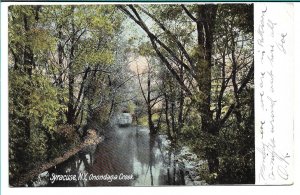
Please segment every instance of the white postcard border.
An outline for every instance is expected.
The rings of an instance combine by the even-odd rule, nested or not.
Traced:
[[[278,81],[276,81],[276,98],[278,105],[276,112],[277,116],[280,120],[276,121],[277,126],[276,143],[276,152],[281,155],[289,154],[291,159],[287,171],[289,176],[288,180],[281,179],[269,180],[262,180],[259,178],[260,170],[263,160],[263,156],[259,151],[262,145],[267,139],[260,140],[260,123],[262,119],[263,113],[259,113],[260,93],[258,86],[259,81],[258,77],[264,69],[257,65],[258,59],[258,52],[257,41],[257,35],[255,35],[255,96],[255,104],[256,116],[255,120],[256,146],[256,184],[263,185],[276,184],[274,185],[291,184],[294,182],[293,169],[294,165],[293,160],[294,154],[293,113],[294,109],[293,100],[293,67],[294,63],[293,59],[294,55],[293,50],[294,46],[293,33],[293,3],[270,3],[266,4],[260,3],[255,3],[255,34],[257,34],[257,25],[260,20],[259,15],[267,5],[269,10],[277,21],[281,25],[280,29],[285,29],[288,34],[287,38],[289,57],[282,58],[283,62],[286,58],[289,62],[284,64],[284,66],[281,65],[279,69],[275,69]],[[48,189],[43,188],[37,189],[11,188],[8,187],[8,100],[8,73],[6,65],[7,63],[7,28],[7,12],[8,4],[43,4],[41,3],[2,3],[1,4],[1,192],[6,192],[3,194],[39,194],[49,192],[45,194],[68,193],[72,192],[77,193],[86,193],[86,189],[93,194],[99,194],[98,190],[87,188],[58,188]],[[101,188],[101,193],[110,193],[123,192],[129,193],[134,188],[105,188]],[[251,187],[247,186],[237,191],[236,188],[227,188],[228,193],[238,194],[243,193],[250,192]],[[219,192],[223,192],[223,189],[218,186],[212,190],[209,188],[204,188],[200,186],[196,189],[202,191],[210,195],[212,191]],[[195,188],[176,188],[177,193],[195,192]],[[137,188],[135,192],[145,193],[144,188]],[[158,192],[155,189],[151,190],[147,187],[148,194]],[[171,188],[160,188],[159,191],[167,191]],[[280,17],[282,13],[285,17]],[[276,166],[280,165],[276,162]]]
[[[261,185],[280,185],[293,183],[293,112],[293,97],[294,81],[293,77],[294,59],[294,8],[292,3],[259,3],[255,5],[254,22],[255,20],[254,31],[255,35],[254,39],[255,49],[255,137],[256,153],[255,155],[256,165],[255,169],[256,173],[256,184]]]

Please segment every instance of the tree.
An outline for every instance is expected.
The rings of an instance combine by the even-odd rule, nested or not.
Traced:
[[[156,111],[158,110],[157,106],[160,101],[162,101],[161,96],[162,96],[160,90],[157,88],[159,81],[156,76],[155,64],[155,60],[150,58],[148,59],[146,56],[147,66],[144,72],[140,73],[138,67],[137,68],[137,75],[140,88],[147,110],[148,124],[150,132],[150,134],[154,135],[158,133],[159,128],[161,120],[162,113],[160,110],[159,118],[156,125],[154,122],[153,115],[158,112]],[[141,75],[145,75],[146,73],[146,82],[142,81]],[[145,90],[143,84],[146,84]]]
[[[254,119],[253,74],[254,70],[253,49],[253,5],[224,4],[170,5],[99,5],[97,6],[84,5],[26,6],[10,6],[9,11],[9,77],[10,173],[14,178],[40,163],[58,156],[78,143],[80,138],[84,139],[87,128],[97,129],[99,134],[104,132],[117,112],[124,111],[133,113],[138,105],[139,111],[146,110],[146,116],[151,134],[166,133],[175,149],[188,145],[202,158],[207,159],[210,172],[208,181],[226,183],[233,181],[246,183],[253,180],[254,160]],[[132,53],[141,58],[147,59],[146,68],[133,70],[130,63]],[[139,28],[146,36],[141,36],[139,42],[131,43],[136,37],[131,37],[126,30],[132,24]]]
[[[50,78],[44,72],[43,60],[40,53],[49,53],[53,48],[53,40],[45,30],[39,27],[40,19],[40,6],[11,6],[9,12],[9,20],[10,24],[15,24],[9,26],[9,53],[10,57],[9,72],[9,101],[10,153],[10,170],[11,176],[17,175],[25,171],[34,166],[32,162],[38,159],[45,160],[48,156],[46,152],[50,148],[44,144],[51,139],[51,137],[56,130],[58,117],[57,113],[64,109],[64,106],[59,103],[55,97],[58,92],[56,88],[52,86]]]
[[[68,98],[62,101],[69,107],[65,113],[68,124],[75,127],[78,131],[84,120],[85,116],[89,117],[95,114],[94,111],[100,109],[99,100],[94,98],[101,92],[103,97],[108,94],[109,83],[111,83],[111,72],[116,69],[113,64],[115,61],[114,51],[116,47],[116,36],[119,32],[121,23],[121,17],[117,14],[113,14],[113,6],[50,6],[45,8],[45,14],[47,17],[54,18],[54,22],[48,20],[47,27],[52,30],[52,34],[58,41],[56,54],[52,54],[51,60],[52,64],[49,65],[52,76],[53,74],[54,83],[68,94]],[[103,116],[103,122],[109,118]]]
[[[247,72],[242,74],[237,85],[236,67],[233,67],[230,77],[234,85],[235,99],[228,104],[227,110],[221,108],[221,115],[220,111],[212,110],[214,103],[211,98],[213,77],[212,69],[214,62],[213,58],[219,54],[214,54],[214,42],[218,33],[216,32],[217,24],[222,24],[227,25],[229,21],[221,17],[227,8],[231,10],[229,18],[237,17],[239,21],[244,21],[239,24],[235,23],[233,29],[237,28],[244,29],[245,25],[244,18],[249,19],[248,15],[251,15],[252,6],[244,5],[247,12],[241,12],[233,6],[233,8],[220,5],[207,4],[205,5],[192,5],[188,6],[184,5],[157,6],[119,5],[118,8],[139,26],[147,35],[150,42],[157,55],[180,85],[186,94],[194,103],[201,116],[201,124],[200,129],[212,137],[218,138],[220,131],[231,116],[234,111],[238,117],[239,100],[249,83],[253,78],[254,63],[247,64]],[[206,157],[208,160],[210,173],[219,173],[219,152],[215,138],[210,138],[211,142],[210,146],[206,146]],[[189,35],[194,39],[187,48],[182,38],[171,30],[175,29],[171,24],[175,17],[178,20],[183,20],[187,26],[193,25],[192,31]],[[180,69],[181,65],[187,74],[192,78],[191,85],[194,88],[189,87],[190,82],[185,82],[180,75]],[[146,22],[145,18],[150,18],[152,23]],[[220,95],[218,101],[221,102],[224,96]],[[223,86],[228,80],[223,78]],[[245,32],[250,33],[247,27]],[[188,33],[188,27],[184,30]],[[229,52],[235,53],[233,50]],[[217,118],[213,118],[214,114]],[[182,58],[179,57],[182,53]],[[221,90],[220,94],[224,93]]]
[[[118,94],[113,92],[119,86],[117,81],[122,73],[119,62],[115,64],[116,50],[120,36],[122,20],[120,14],[114,12],[115,6],[33,6],[10,6],[9,11],[9,87],[10,161],[10,177],[16,179],[20,175],[38,164],[56,157],[72,147],[79,142],[79,137],[85,135],[79,130],[87,123],[89,118],[108,123],[111,116],[109,112],[111,108],[107,102],[112,102]],[[119,82],[129,79],[125,75]],[[116,74],[111,75],[112,71]],[[95,112],[99,114],[94,116]],[[98,130],[98,127],[92,127]]]

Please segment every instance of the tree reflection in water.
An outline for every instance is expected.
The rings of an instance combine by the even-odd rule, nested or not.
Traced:
[[[107,135],[105,140],[97,146],[88,148],[69,159],[63,163],[54,167],[48,171],[48,177],[36,179],[33,185],[38,186],[146,186],[169,185],[184,185],[184,171],[180,169],[176,161],[175,152],[167,149],[164,145],[165,137],[158,135],[154,136],[149,134],[149,130],[145,128],[127,127],[129,128],[116,128]],[[79,174],[98,175],[116,175],[123,174],[127,175],[134,174],[134,180],[122,180],[118,179],[110,182],[106,180],[93,180],[61,181],[57,181],[53,183],[49,182],[50,176],[53,174],[70,175],[77,175],[77,179]]]

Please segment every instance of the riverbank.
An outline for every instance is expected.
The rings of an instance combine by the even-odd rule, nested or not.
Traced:
[[[74,155],[85,148],[91,145],[96,145],[103,141],[103,137],[98,137],[96,131],[94,130],[88,130],[88,134],[86,138],[82,143],[66,152],[61,156],[54,159],[47,163],[44,163],[36,168],[24,174],[17,178],[13,178],[11,181],[10,185],[16,187],[20,187],[24,186],[27,182],[33,179],[34,177],[47,170],[67,160]]]

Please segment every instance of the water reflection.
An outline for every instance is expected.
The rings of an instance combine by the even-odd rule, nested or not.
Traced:
[[[35,179],[34,186],[146,186],[169,185],[184,185],[184,172],[176,162],[176,158],[175,153],[170,151],[166,146],[166,137],[162,136],[150,136],[147,128],[141,128],[130,127],[126,128],[116,128],[108,133],[105,140],[97,146],[87,148],[63,163],[54,167],[47,172],[40,175]],[[85,175],[99,175],[107,177],[115,175],[133,175],[133,179],[127,180],[117,179],[113,180],[88,178],[86,181],[82,179],[75,181],[55,181],[53,184],[50,180],[52,174],[61,175],[76,175],[77,177]]]

